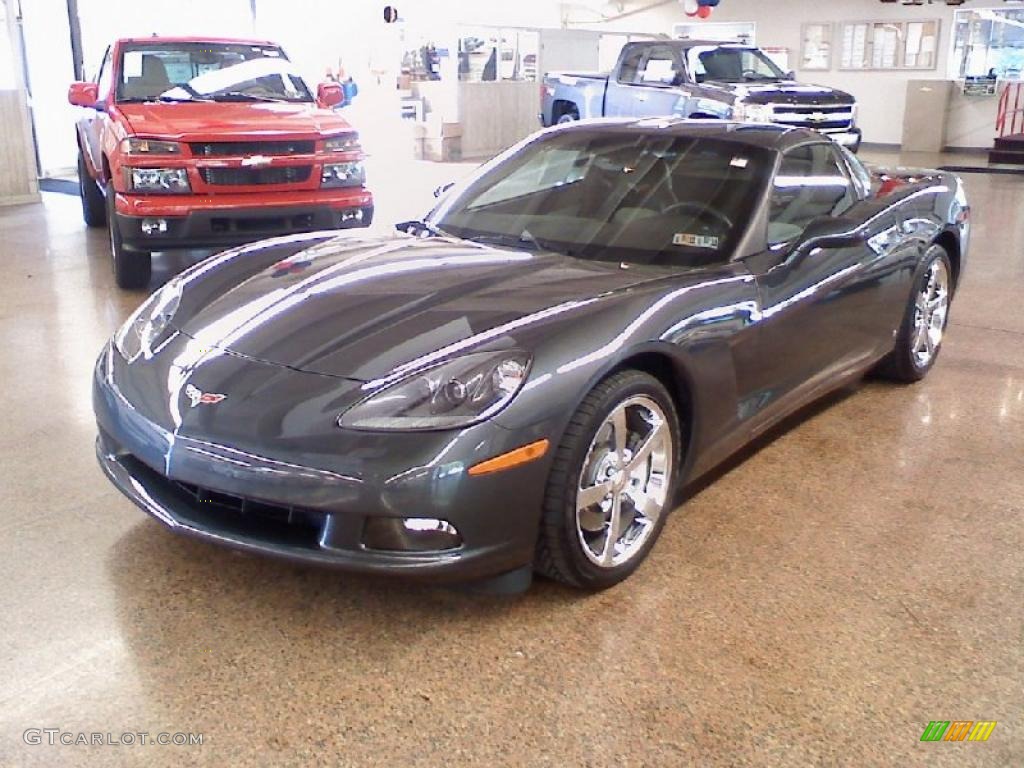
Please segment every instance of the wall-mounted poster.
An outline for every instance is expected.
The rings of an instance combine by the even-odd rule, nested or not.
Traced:
[[[809,23],[803,25],[800,70],[830,70],[832,65],[832,25],[828,23]]]

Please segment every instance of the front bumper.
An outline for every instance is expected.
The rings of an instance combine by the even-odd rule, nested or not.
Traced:
[[[848,131],[824,134],[837,143],[855,153],[859,150],[862,139],[862,133],[860,129],[855,128]]]
[[[455,433],[394,434],[338,432],[336,456],[316,459],[269,444],[262,449],[221,444],[162,428],[127,403],[98,367],[94,385],[94,405],[100,432],[96,445],[97,458],[105,474],[125,496],[172,531],[244,551],[355,572],[404,576],[436,582],[472,581],[513,571],[532,563],[549,458],[491,475],[470,478],[465,469],[487,454],[497,455],[530,440],[533,433],[519,434],[488,423]],[[369,548],[364,541],[368,518],[426,517],[447,521],[457,529],[463,541],[458,547],[437,551],[394,551]]]
[[[186,196],[128,196],[117,194],[115,221],[126,249],[147,252],[187,248],[216,248],[237,246],[270,237],[316,231],[371,226],[374,210],[372,196],[363,189],[331,193],[294,193],[270,196],[258,201],[251,195],[220,195],[216,197]]]

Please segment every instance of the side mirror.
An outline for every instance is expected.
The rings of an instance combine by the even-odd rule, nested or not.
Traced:
[[[319,84],[317,91],[317,101],[320,106],[328,109],[344,104],[345,100],[344,91],[341,84],[326,82]]]
[[[821,216],[811,221],[803,233],[801,240],[802,247],[808,250],[817,248],[828,249],[838,249],[855,247],[866,242],[868,238],[867,234],[859,222],[848,218],[827,216]]]
[[[789,80],[796,80],[796,74],[795,70],[791,70],[786,73],[786,79]]]
[[[440,198],[449,190],[454,186],[454,182],[450,182],[445,184],[441,185],[434,189],[433,194],[434,198]]]
[[[87,82],[75,82],[70,85],[68,92],[68,99],[69,103],[75,106],[91,108],[96,108],[99,98],[98,84]]]

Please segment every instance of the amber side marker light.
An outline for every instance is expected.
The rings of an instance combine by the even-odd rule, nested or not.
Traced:
[[[545,455],[549,446],[549,440],[544,439],[521,447],[509,452],[474,465],[467,471],[470,476],[478,476],[497,472],[537,460]]]

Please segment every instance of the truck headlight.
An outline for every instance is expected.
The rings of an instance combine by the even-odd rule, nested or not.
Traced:
[[[342,152],[351,152],[360,151],[361,147],[358,134],[354,133],[350,133],[326,139],[324,145],[324,151],[333,153]]]
[[[355,187],[362,186],[365,182],[365,170],[362,162],[348,162],[333,164],[325,164],[322,169],[321,182],[321,187]]]
[[[180,155],[182,151],[181,144],[177,142],[139,138],[124,138],[119,145],[122,153],[130,155]]]
[[[521,350],[472,353],[448,361],[412,375],[356,404],[337,419],[340,427],[367,430],[438,430],[464,427],[488,419],[509,404],[525,382],[530,362],[529,356]]]
[[[180,305],[183,283],[178,279],[172,279],[143,303],[121,327],[114,336],[114,347],[130,363],[143,354],[147,359],[151,357],[154,349],[162,339]]]
[[[173,194],[189,193],[191,190],[186,168],[130,168],[126,170],[128,177],[128,186],[132,191],[143,192]]]
[[[733,106],[733,119],[739,122],[758,123],[771,123],[774,119],[774,111],[772,105],[750,104],[740,102]]]

